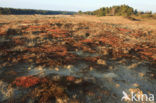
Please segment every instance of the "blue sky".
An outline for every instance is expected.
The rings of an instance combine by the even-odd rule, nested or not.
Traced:
[[[156,12],[156,0],[0,0],[0,7],[8,7],[19,8],[36,9],[54,10],[59,10],[72,11],[76,11],[80,10],[85,11],[89,11],[97,9],[101,7],[106,7],[116,5],[126,4],[133,7],[133,8],[144,11],[151,11]]]

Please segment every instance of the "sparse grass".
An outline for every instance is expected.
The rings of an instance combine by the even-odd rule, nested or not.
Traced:
[[[108,16],[104,17],[88,16],[83,16],[77,15],[73,16],[65,15],[57,15],[53,16],[45,15],[28,15],[24,16],[22,15],[18,16],[12,15],[5,16],[1,15],[0,22],[5,24],[0,25],[0,57],[1,59],[0,64],[0,68],[12,67],[16,65],[30,64],[28,70],[32,70],[31,65],[35,65],[38,71],[43,71],[47,68],[51,68],[55,67],[54,71],[59,72],[60,69],[59,66],[65,67],[70,70],[73,67],[70,65],[75,65],[80,62],[81,63],[85,63],[89,65],[89,68],[84,68],[90,70],[103,68],[106,69],[113,69],[113,66],[109,66],[109,59],[116,60],[124,60],[125,58],[132,59],[136,59],[140,61],[148,61],[152,63],[156,63],[156,31],[155,29],[156,23],[154,19],[141,19],[140,21],[132,20],[133,18],[116,17]],[[14,84],[18,87],[32,89],[31,95],[27,95],[32,97],[40,103],[47,102],[53,98],[64,103],[66,103],[68,99],[68,96],[65,91],[65,88],[63,88],[58,84],[52,80],[48,80],[41,82],[43,78],[35,76],[17,76],[17,78],[13,78],[14,80],[13,84]],[[72,76],[66,76],[63,83],[68,81],[67,85],[76,80],[76,77]],[[133,64],[128,67],[130,69],[136,68],[142,62],[138,62]],[[83,81],[79,78],[76,82],[76,86]],[[9,73],[16,77],[16,73],[13,72]],[[121,64],[126,62],[124,61],[120,61]],[[21,69],[20,67],[15,69]],[[119,87],[119,85],[116,86]]]

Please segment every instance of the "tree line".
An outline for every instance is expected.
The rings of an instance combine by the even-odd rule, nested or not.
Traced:
[[[121,5],[119,6],[105,7],[99,9],[94,11],[89,11],[85,12],[79,11],[78,14],[86,14],[90,15],[105,16],[123,16],[127,17],[133,15],[139,16],[150,17],[152,16],[152,12],[146,12],[138,11],[135,9],[134,9],[131,7],[127,5]]]
[[[0,14],[7,15],[11,14],[16,15],[31,15],[35,14],[50,15],[55,15],[59,14],[70,15],[74,14],[75,12],[61,11],[57,11],[45,10],[41,10],[27,9],[22,9],[8,8],[4,8],[0,7]]]

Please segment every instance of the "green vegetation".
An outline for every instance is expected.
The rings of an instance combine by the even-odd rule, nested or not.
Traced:
[[[39,14],[46,15],[54,15],[58,14],[71,15],[75,13],[75,12],[61,11],[55,11],[45,10],[41,10],[27,9],[21,9],[7,8],[1,8],[0,6],[0,14],[7,15],[11,14],[16,15],[24,15],[22,14],[27,15]]]
[[[80,9],[78,12],[78,14],[82,14],[83,13]]]
[[[85,14],[90,15],[105,16],[118,16],[131,17],[135,18],[133,17],[148,18],[156,18],[156,14],[152,14],[152,12],[146,12],[138,11],[127,5],[119,5],[121,6],[105,7],[101,8],[97,10],[93,11],[82,12],[81,10],[76,13],[79,14]],[[14,15],[31,15],[35,14],[48,15],[59,15],[57,14],[70,15],[74,14],[77,12],[61,11],[56,11],[46,10],[42,10],[26,9],[20,9],[8,8],[4,8],[0,7],[0,14],[7,15],[11,14]]]
[[[122,16],[126,17],[135,16],[143,18],[155,18],[154,14],[151,13],[153,12],[142,12],[138,11],[127,5],[119,5],[121,6],[106,7],[104,7],[94,11],[90,11],[84,12],[83,13],[83,14],[92,15],[103,16]],[[82,13],[83,12],[80,13],[77,14],[82,14]]]
[[[120,6],[106,7],[101,8],[92,12],[85,12],[85,14],[88,14],[100,16],[129,16],[136,13],[137,11],[133,9],[133,8],[126,5],[122,5]]]
[[[144,13],[143,11],[142,13],[138,13],[137,16],[139,16],[143,18],[147,18],[155,16],[151,14],[153,13],[151,12],[146,12]]]

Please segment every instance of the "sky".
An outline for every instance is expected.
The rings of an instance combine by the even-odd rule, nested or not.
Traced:
[[[34,9],[52,10],[70,11],[80,11],[78,10],[87,11],[92,11],[98,9],[102,7],[109,7],[114,5],[118,5],[125,4],[130,6],[140,11],[149,11],[156,12],[156,0],[0,0],[0,7],[6,7],[17,8]]]

